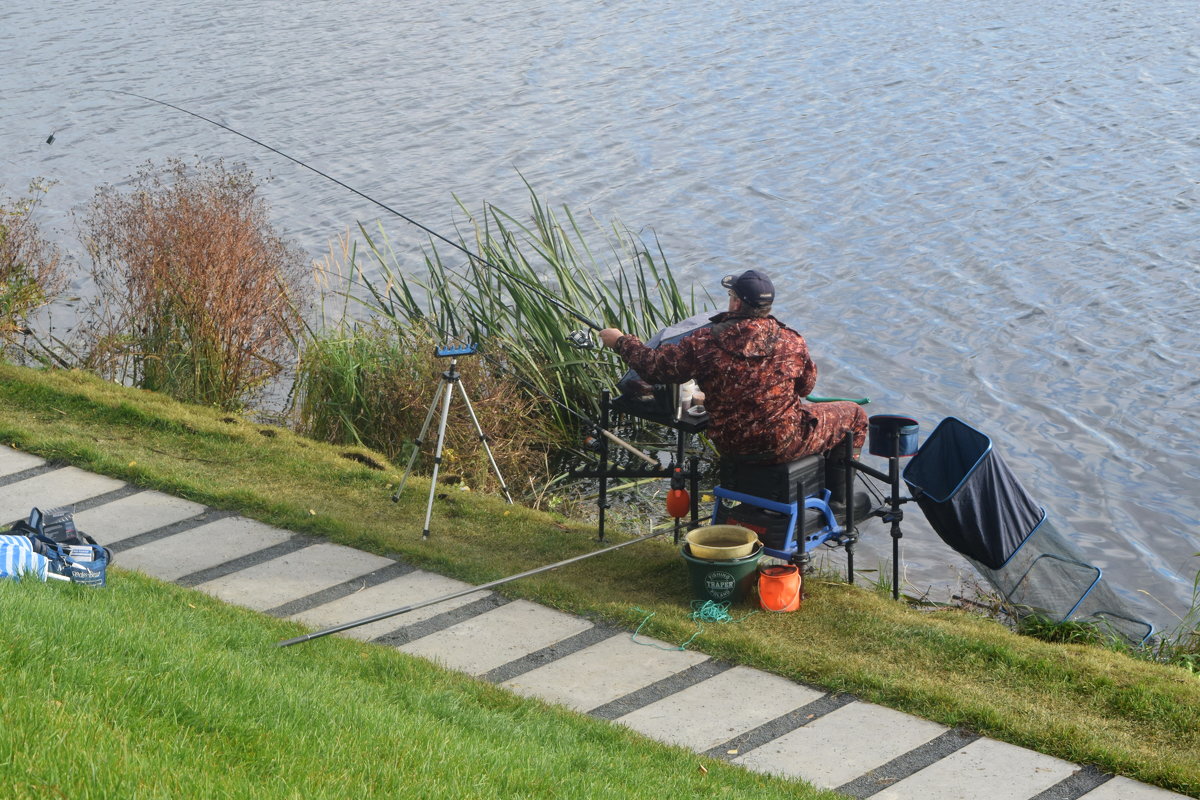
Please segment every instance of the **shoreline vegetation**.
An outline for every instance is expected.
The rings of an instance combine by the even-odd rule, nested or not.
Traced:
[[[425,251],[425,279],[413,278],[384,236],[360,229],[364,251],[347,235],[322,272],[327,284],[316,323],[293,251],[270,228],[253,176],[222,164],[191,168],[174,161],[162,170],[147,166],[122,194],[102,188],[84,223],[99,293],[79,339],[42,341],[23,321],[61,286],[60,255],[42,242],[32,218],[36,196],[6,204],[0,226],[0,330],[9,354],[44,369],[0,363],[0,441],[31,453],[405,561],[462,580],[481,583],[595,549],[594,527],[541,509],[554,507],[562,471],[556,459],[590,431],[568,407],[592,418],[599,389],[611,385],[622,369],[605,351],[579,351],[564,343],[573,321],[523,284],[472,259]],[[1200,643],[1194,611],[1156,652],[1135,652],[1104,642],[1083,645],[1095,632],[1052,625],[1023,637],[996,621],[960,608],[912,608],[875,592],[817,576],[809,581],[802,614],[749,616],[735,625],[707,625],[691,646],[713,655],[1078,762],[1200,797]],[[466,225],[474,253],[537,286],[548,280],[558,297],[590,314],[643,336],[700,308],[698,297],[682,295],[661,252],[619,225],[605,238],[608,263],[594,255],[574,214],[550,210],[530,188],[531,211],[520,218],[489,206]],[[504,592],[633,630],[650,613],[644,632],[666,641],[684,641],[694,634],[683,567],[675,548],[660,540],[506,586]],[[480,345],[482,355],[461,364],[484,431],[521,503],[510,507],[489,494],[495,478],[466,416],[449,424],[445,468],[455,481],[436,505],[431,539],[419,538],[427,481],[418,476],[398,504],[390,501],[445,362],[432,354],[448,335]],[[292,424],[282,428],[253,420],[254,396],[294,369]],[[633,517],[614,538],[636,535],[647,521]]]

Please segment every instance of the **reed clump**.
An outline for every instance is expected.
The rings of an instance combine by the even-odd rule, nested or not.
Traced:
[[[32,313],[50,303],[64,284],[61,251],[43,236],[34,215],[41,199],[48,187],[44,183],[35,181],[29,187],[26,196],[0,200],[0,343],[7,344],[28,331],[27,319]]]
[[[255,176],[243,167],[227,167],[222,163],[189,165],[173,159],[164,166],[145,165],[125,189],[101,187],[82,221],[97,292],[83,336],[81,364],[105,377],[195,403],[234,409],[293,362],[302,313],[301,288],[307,273],[302,254],[274,232]]]
[[[332,283],[325,295],[338,298],[344,306],[336,324],[306,333],[295,389],[300,430],[327,442],[365,444],[400,460],[406,459],[447,362],[432,355],[437,346],[475,344],[480,352],[460,359],[458,365],[494,454],[511,487],[538,502],[556,477],[552,456],[580,440],[598,417],[600,390],[612,387],[625,368],[611,351],[580,348],[570,337],[586,317],[644,336],[695,312],[696,298],[682,295],[661,251],[618,224],[605,231],[602,251],[589,244],[579,220],[567,207],[555,212],[530,189],[527,221],[488,204],[478,216],[459,205],[467,220],[455,260],[430,245],[416,270],[405,264],[382,231],[372,234],[360,226],[364,249],[347,233],[329,257],[325,277]],[[459,415],[446,428],[451,455],[470,462],[457,467],[471,483],[490,487],[495,483],[475,430],[456,393],[453,407]],[[366,316],[366,322],[347,323],[354,311]],[[435,429],[426,436],[426,449],[432,451]],[[595,257],[596,251],[610,254],[607,263]]]
[[[476,215],[459,203],[466,220],[457,244],[473,256],[448,258],[434,245],[424,253],[424,279],[402,263],[382,231],[373,235],[362,229],[367,251],[362,253],[347,239],[332,270],[353,280],[355,296],[377,314],[399,326],[424,325],[457,342],[489,343],[488,355],[502,364],[532,396],[539,397],[563,434],[576,435],[579,421],[546,397],[593,417],[599,416],[599,390],[612,387],[625,368],[612,351],[579,348],[574,332],[590,335],[586,319],[646,338],[658,330],[697,312],[697,296],[682,293],[657,241],[648,242],[622,224],[584,226],[570,208],[553,209],[528,186],[530,208],[520,216],[488,204]]]
[[[1188,610],[1181,615],[1177,615],[1177,623],[1173,629],[1155,638],[1150,645],[1142,649],[1140,655],[1154,661],[1175,665],[1189,672],[1200,680],[1200,570],[1198,570],[1193,581],[1192,596]],[[1200,553],[1195,553],[1195,557],[1200,559]]]

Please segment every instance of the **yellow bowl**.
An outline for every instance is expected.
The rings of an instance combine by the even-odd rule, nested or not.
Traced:
[[[697,559],[720,561],[732,560],[750,555],[758,541],[757,534],[748,528],[732,525],[712,525],[695,529],[685,536],[690,554]]]

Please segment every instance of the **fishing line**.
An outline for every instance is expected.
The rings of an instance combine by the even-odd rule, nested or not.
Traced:
[[[602,326],[568,305],[562,302],[543,287],[530,283],[519,276],[472,252],[465,247],[379,200],[283,151],[229,126],[193,111],[165,101],[128,91],[112,89],[90,88],[83,91],[107,92],[124,95],[150,102],[185,113],[252,142],[334,183],[418,228],[427,234],[463,252],[466,256],[503,275],[535,293],[551,304],[572,316],[594,331],[600,331]],[[573,333],[567,338],[578,347],[584,340],[590,343],[585,334],[581,337]],[[46,143],[52,142],[55,135],[51,134]]]
[[[471,251],[418,221],[354,187],[269,144],[201,114],[163,100],[124,90],[97,88],[90,88],[83,91],[106,92],[128,96],[163,106],[187,114],[249,141],[294,163],[345,189],[409,223],[431,236],[459,250],[469,258],[509,278],[575,318],[594,331],[600,331],[602,326],[550,294],[545,288],[531,283]],[[506,371],[530,389],[596,429],[600,434],[651,464],[657,466],[657,462],[601,426],[596,422],[540,389],[508,368]],[[572,345],[582,348],[592,347],[591,341],[583,330],[568,333],[567,338]],[[54,136],[52,132],[46,143],[52,143]],[[497,367],[502,365],[489,358]]]

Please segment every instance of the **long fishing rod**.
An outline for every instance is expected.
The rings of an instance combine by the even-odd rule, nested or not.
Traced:
[[[556,307],[566,312],[594,331],[600,331],[602,326],[557,298],[540,286],[530,283],[519,276],[472,252],[459,243],[448,238],[418,221],[337,178],[330,175],[291,155],[258,139],[189,109],[159,99],[128,91],[102,88],[90,88],[85,91],[105,92],[129,96],[182,112],[254,143],[328,180],[413,225],[433,237],[461,251],[468,257],[505,276],[535,293]],[[630,444],[585,416],[538,389],[538,392],[590,425],[594,425],[601,435],[653,466],[659,464]],[[591,343],[586,334],[580,330],[567,335],[568,340],[576,347],[589,347]],[[55,137],[52,133],[46,142],[51,143]]]
[[[129,96],[185,113],[252,142],[330,181],[411,224],[428,234],[462,252],[468,257],[505,276],[535,293],[551,304],[566,312],[594,331],[600,331],[602,326],[552,295],[542,287],[528,282],[519,276],[472,252],[465,247],[377,199],[289,154],[229,126],[183,107],[155,98],[124,90],[92,88],[86,91],[107,92]],[[545,393],[537,391],[590,425],[596,426],[601,435],[652,465],[657,466],[655,461],[630,444],[590,419]],[[587,347],[592,344],[584,332],[577,331],[568,335],[568,340],[576,347]],[[51,143],[55,137],[52,133],[46,142]]]
[[[599,550],[573,557],[548,565],[536,568],[514,575],[438,597],[381,613],[290,639],[277,642],[277,647],[286,647],[396,616],[488,589],[520,579],[552,570],[663,535],[664,531],[659,531]]]
[[[469,250],[465,247],[377,199],[297,158],[236,129],[183,107],[155,98],[128,91],[102,88],[89,88],[84,91],[108,92],[137,98],[185,113],[252,142],[334,183],[418,228],[427,234],[463,252],[466,256],[501,274],[537,294],[551,304],[575,318],[593,331],[601,331],[602,326],[572,307],[563,302],[542,287],[532,283]],[[577,332],[568,337],[572,344],[583,346],[585,342],[590,343],[585,334]],[[55,137],[52,133],[48,143]]]

